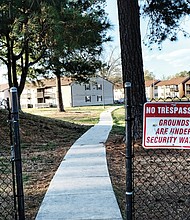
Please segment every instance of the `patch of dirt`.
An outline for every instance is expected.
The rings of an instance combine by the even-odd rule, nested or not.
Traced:
[[[106,143],[106,154],[109,172],[112,183],[113,188],[119,205],[123,218],[125,218],[125,200],[126,180],[126,176],[125,147],[122,135],[118,135],[114,134],[111,133],[108,138],[107,142]]]
[[[172,149],[144,149],[141,144],[141,140],[136,140],[133,144],[133,185],[134,189],[133,206],[133,218],[140,220],[147,219],[161,220],[170,219],[176,220],[183,219],[190,219],[189,211],[190,199],[189,187],[190,171],[190,151],[186,150]],[[106,144],[108,166],[112,182],[117,199],[124,219],[126,219],[125,210],[126,175],[126,171],[125,167],[126,163],[125,154],[125,146],[122,139],[123,137],[111,133]]]

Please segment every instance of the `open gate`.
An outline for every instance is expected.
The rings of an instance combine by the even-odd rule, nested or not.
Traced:
[[[25,220],[24,205],[24,198],[22,176],[22,167],[20,149],[19,125],[18,114],[18,108],[17,89],[13,87],[10,89],[11,99],[10,97],[11,105],[9,104],[9,100],[4,100],[0,101],[0,220],[10,220],[14,219]]]

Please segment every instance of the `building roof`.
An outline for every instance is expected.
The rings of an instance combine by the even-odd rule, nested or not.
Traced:
[[[53,79],[47,79],[39,80],[35,82],[31,83],[26,83],[25,88],[38,87],[44,88],[47,87],[55,87],[56,85],[56,80],[55,78]],[[64,86],[69,85],[73,82],[70,78],[62,77],[61,80],[61,85]],[[9,89],[9,85],[7,84],[0,84],[0,92],[4,92],[4,91]]]
[[[115,83],[114,85],[114,89],[123,89],[123,84],[121,83]]]
[[[159,80],[154,79],[152,80],[145,80],[145,87],[149,87],[153,85],[155,85],[161,81]]]
[[[187,82],[190,78],[190,77],[176,77],[178,78],[173,78],[169,80],[165,80],[161,81],[157,84],[157,86],[172,85],[177,85]]]
[[[35,81],[34,86],[42,87],[40,88],[51,87],[56,87],[56,78],[51,78],[53,79],[44,79],[37,81],[37,84]],[[70,85],[75,82],[77,82],[77,81],[71,78],[67,77],[61,77],[61,86],[66,86]],[[98,78],[101,78],[107,81],[112,84],[113,84],[112,82],[106,79],[102,78],[102,77],[97,75],[97,76],[91,78],[91,80]]]
[[[56,87],[56,78],[53,78],[49,79],[43,79],[31,82],[29,83],[28,81],[25,85],[25,88],[29,88],[27,89],[34,87],[43,88],[52,87]],[[72,79],[68,77],[61,77],[61,86],[67,86],[72,84],[75,80]],[[7,84],[1,84],[0,87],[0,91],[2,91],[2,92],[8,89],[9,89],[9,85]],[[103,80],[105,80],[113,84],[113,83],[106,79]],[[103,77],[100,76],[95,76],[101,78]]]
[[[190,79],[186,81],[186,84],[190,84]]]
[[[2,92],[9,89],[9,85],[7,84],[0,84],[0,92]]]
[[[55,87],[56,85],[56,78],[51,78],[53,79],[45,79],[39,80],[35,82],[32,83],[34,88],[35,87],[37,87],[35,86],[43,88],[48,87]],[[72,82],[71,78],[63,77],[61,77],[61,85],[64,86],[70,85],[73,81]],[[27,87],[30,87],[31,84],[27,84]]]

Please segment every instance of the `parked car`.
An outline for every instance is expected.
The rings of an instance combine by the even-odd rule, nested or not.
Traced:
[[[117,104],[124,104],[124,98],[120,98],[119,100],[115,100],[114,103]]]

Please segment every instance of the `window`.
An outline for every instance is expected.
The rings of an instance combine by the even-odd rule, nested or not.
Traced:
[[[38,98],[37,101],[37,103],[44,103],[44,102],[43,98]]]
[[[97,84],[96,86],[97,90],[102,90],[102,84]]]
[[[45,90],[42,88],[37,88],[37,92],[43,92]]]
[[[85,96],[85,102],[91,102],[91,96]]]
[[[97,97],[97,102],[102,102],[102,97],[103,96],[99,95]]]
[[[85,90],[90,90],[91,89],[90,84],[85,84]]]

